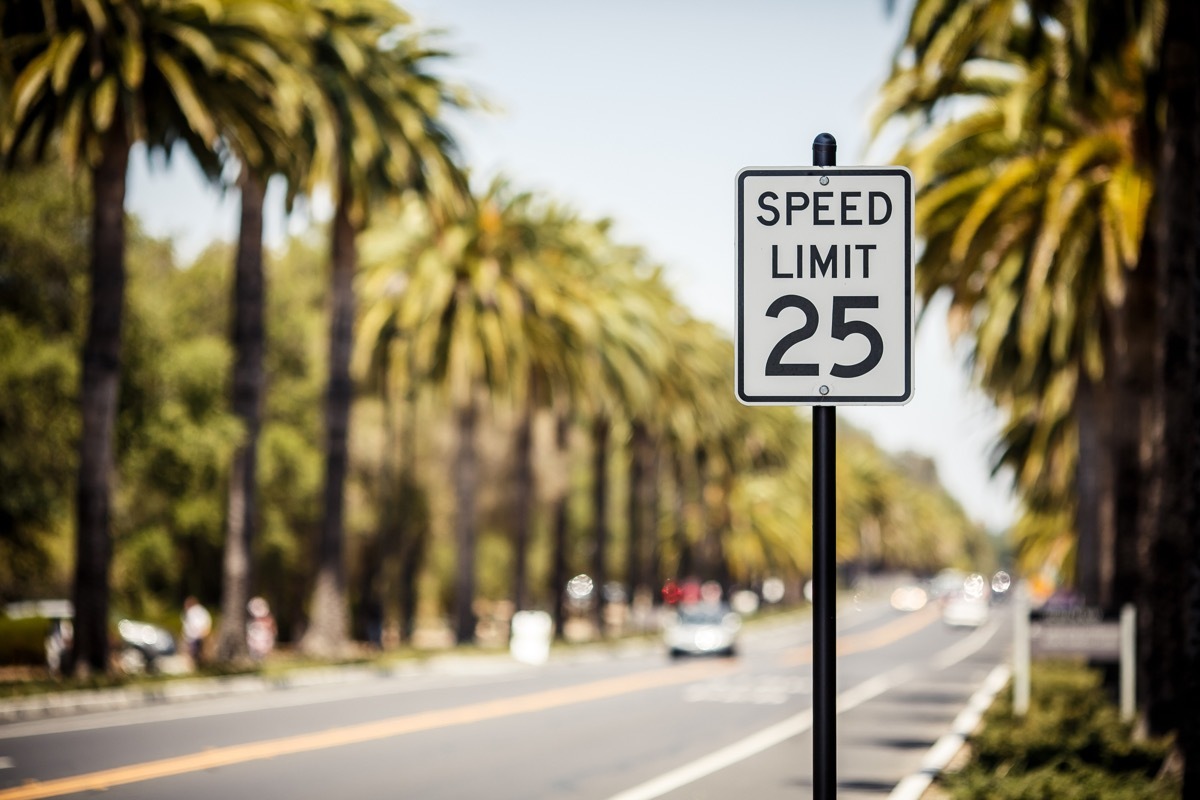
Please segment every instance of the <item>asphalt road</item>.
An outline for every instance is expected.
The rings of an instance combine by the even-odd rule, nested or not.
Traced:
[[[0,725],[0,799],[90,796],[102,790],[107,798],[435,798],[645,800],[652,798],[811,798],[812,775],[810,627],[795,621],[747,628],[738,657],[669,661],[660,647],[642,646],[611,652],[574,653],[541,666],[521,665],[503,657],[453,659],[411,674],[382,676],[341,683]],[[977,631],[945,628],[934,608],[903,614],[878,601],[847,604],[839,616],[837,780],[841,800],[880,800],[893,795],[903,778],[920,772],[934,746],[1005,657],[1010,639],[1006,612]]]

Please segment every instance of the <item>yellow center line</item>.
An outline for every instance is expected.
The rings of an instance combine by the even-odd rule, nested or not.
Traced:
[[[879,648],[895,642],[924,628],[936,619],[938,615],[937,607],[929,604],[924,610],[911,613],[899,619],[875,629],[861,633],[839,637],[837,641],[836,656],[844,656]],[[812,663],[814,647],[810,644],[787,651],[779,662],[783,666],[796,666]]]
[[[103,790],[116,786],[323,749],[367,742],[424,731],[467,724],[599,700],[643,690],[709,678],[734,668],[728,664],[698,663],[693,665],[658,670],[449,709],[431,711],[271,740],[216,748],[196,753],[41,782],[32,781],[19,787],[0,790],[0,800],[32,800],[88,791]]]

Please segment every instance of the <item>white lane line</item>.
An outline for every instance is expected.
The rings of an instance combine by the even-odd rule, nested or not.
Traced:
[[[608,800],[652,800],[756,754],[808,730],[812,723],[812,713],[810,709],[736,743],[658,777],[613,796]],[[870,679],[838,696],[836,703],[837,713],[843,713],[915,677],[915,668],[905,665]],[[931,662],[936,669],[940,670],[958,663],[979,650],[988,642],[998,629],[996,625],[990,625],[977,631],[963,641],[939,653]],[[999,666],[970,701],[968,710],[976,705],[976,700],[994,681]],[[894,794],[887,800],[915,800],[920,795],[898,795]],[[906,778],[896,788],[896,792],[914,777],[927,777],[924,770],[919,775]],[[991,701],[990,696],[979,712],[987,708]],[[1007,671],[999,686],[1007,680]]]
[[[967,638],[936,655],[930,662],[931,666],[938,671],[957,664],[972,655],[984,646],[998,630],[998,623],[994,621],[972,632]]]
[[[812,724],[812,710],[810,709],[725,748],[614,796],[609,800],[652,800],[726,767],[739,762],[807,730]]]
[[[920,771],[904,778],[895,788],[886,800],[919,800],[936,776],[943,771],[964,744],[968,736],[975,730],[983,715],[1001,689],[1006,685],[1010,675],[1010,667],[1006,664],[1000,664],[992,670],[980,688],[970,699],[967,705],[955,720],[950,731],[939,739],[926,755]]]
[[[14,760],[10,757],[0,756],[0,770],[14,768],[15,764]]]
[[[809,709],[724,748],[642,784],[614,795],[608,800],[652,800],[766,750],[808,730],[812,726],[813,712]],[[843,693],[836,698],[836,709],[839,714],[856,707],[912,678],[915,670],[908,666],[902,666],[871,679]]]

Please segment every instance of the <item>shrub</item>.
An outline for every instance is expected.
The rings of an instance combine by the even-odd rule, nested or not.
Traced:
[[[45,639],[50,630],[50,620],[39,617],[12,619],[0,617],[0,665],[44,665],[46,661]]]
[[[969,740],[973,759],[962,771],[945,775],[942,784],[956,800],[974,798],[993,800],[1168,800],[1179,795],[1179,788],[1171,778],[1157,776],[1172,746],[1170,739],[1134,741],[1130,724],[1121,721],[1103,686],[1099,671],[1075,664],[1052,662],[1034,665],[1029,712],[1021,719],[1013,713],[1010,693],[1002,694],[985,716],[981,730]]]

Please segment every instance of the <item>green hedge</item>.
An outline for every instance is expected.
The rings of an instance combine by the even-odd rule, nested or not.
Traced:
[[[1118,712],[1105,691],[1099,671],[1078,664],[1051,662],[1034,665],[1029,713],[1022,719],[1013,715],[1011,693],[1002,693],[985,716],[981,730],[969,740],[973,759],[961,772],[945,774],[940,782],[955,800],[982,798],[990,800],[1169,800],[1180,797],[1180,788],[1174,778],[1158,776],[1172,745],[1169,739],[1134,741],[1130,725],[1121,721]]]
[[[14,619],[0,617],[0,665],[46,665],[45,639],[49,632],[51,623],[48,619],[37,617]]]

